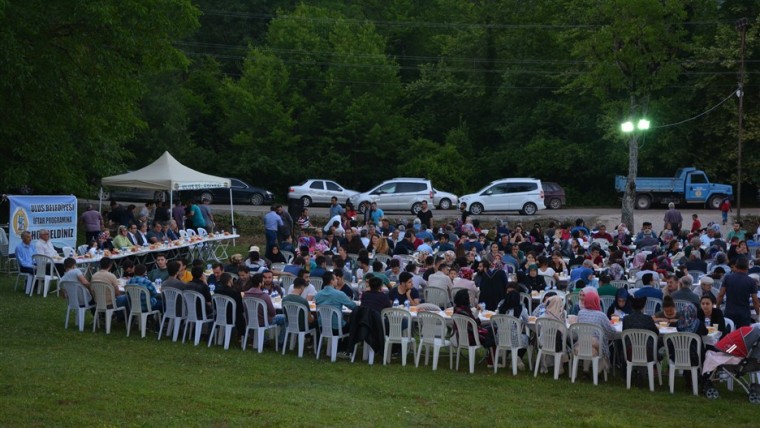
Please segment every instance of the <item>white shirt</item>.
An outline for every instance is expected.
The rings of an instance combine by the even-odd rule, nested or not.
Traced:
[[[539,275],[544,276],[551,277],[553,278],[556,272],[555,272],[553,268],[549,267],[544,271],[543,271],[539,268],[537,271]]]
[[[309,297],[311,297],[315,296],[317,292],[315,287],[310,283],[309,283],[304,289],[302,293],[301,292],[301,297],[302,297],[308,300]],[[292,293],[293,287],[292,283],[287,290],[287,294],[294,294]]]
[[[55,249],[51,240],[45,241],[40,239],[36,241],[34,254],[38,254],[45,255],[49,257],[57,257],[59,254]]]

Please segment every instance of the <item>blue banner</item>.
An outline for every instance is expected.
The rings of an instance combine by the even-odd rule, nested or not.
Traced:
[[[76,248],[77,226],[78,215],[76,197],[71,195],[65,196],[21,196],[9,195],[10,206],[9,235],[9,250],[12,254],[21,240],[20,236],[22,232],[27,230],[31,232],[33,241],[38,239],[39,231],[45,229],[50,231],[50,239],[56,248],[69,247]]]

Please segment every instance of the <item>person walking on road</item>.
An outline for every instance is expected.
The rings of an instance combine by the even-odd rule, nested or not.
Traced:
[[[680,211],[675,208],[675,204],[671,201],[668,206],[668,210],[665,214],[663,219],[664,223],[664,230],[670,223],[670,228],[673,232],[674,236],[679,236],[682,227],[683,219]]]

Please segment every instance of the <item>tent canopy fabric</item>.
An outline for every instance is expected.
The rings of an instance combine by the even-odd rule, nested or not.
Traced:
[[[229,188],[231,183],[229,179],[206,174],[198,172],[178,162],[167,150],[156,161],[141,169],[127,173],[103,178],[101,182],[103,186],[139,188],[145,189],[174,191],[216,188]]]

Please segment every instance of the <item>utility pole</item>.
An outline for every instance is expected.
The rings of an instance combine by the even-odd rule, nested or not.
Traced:
[[[743,126],[743,89],[745,77],[745,50],[746,32],[748,24],[747,18],[741,18],[735,22],[735,28],[740,32],[740,67],[738,88],[736,93],[739,99],[738,114],[738,127],[737,176],[737,220],[741,221],[741,196],[742,174],[742,148]]]

